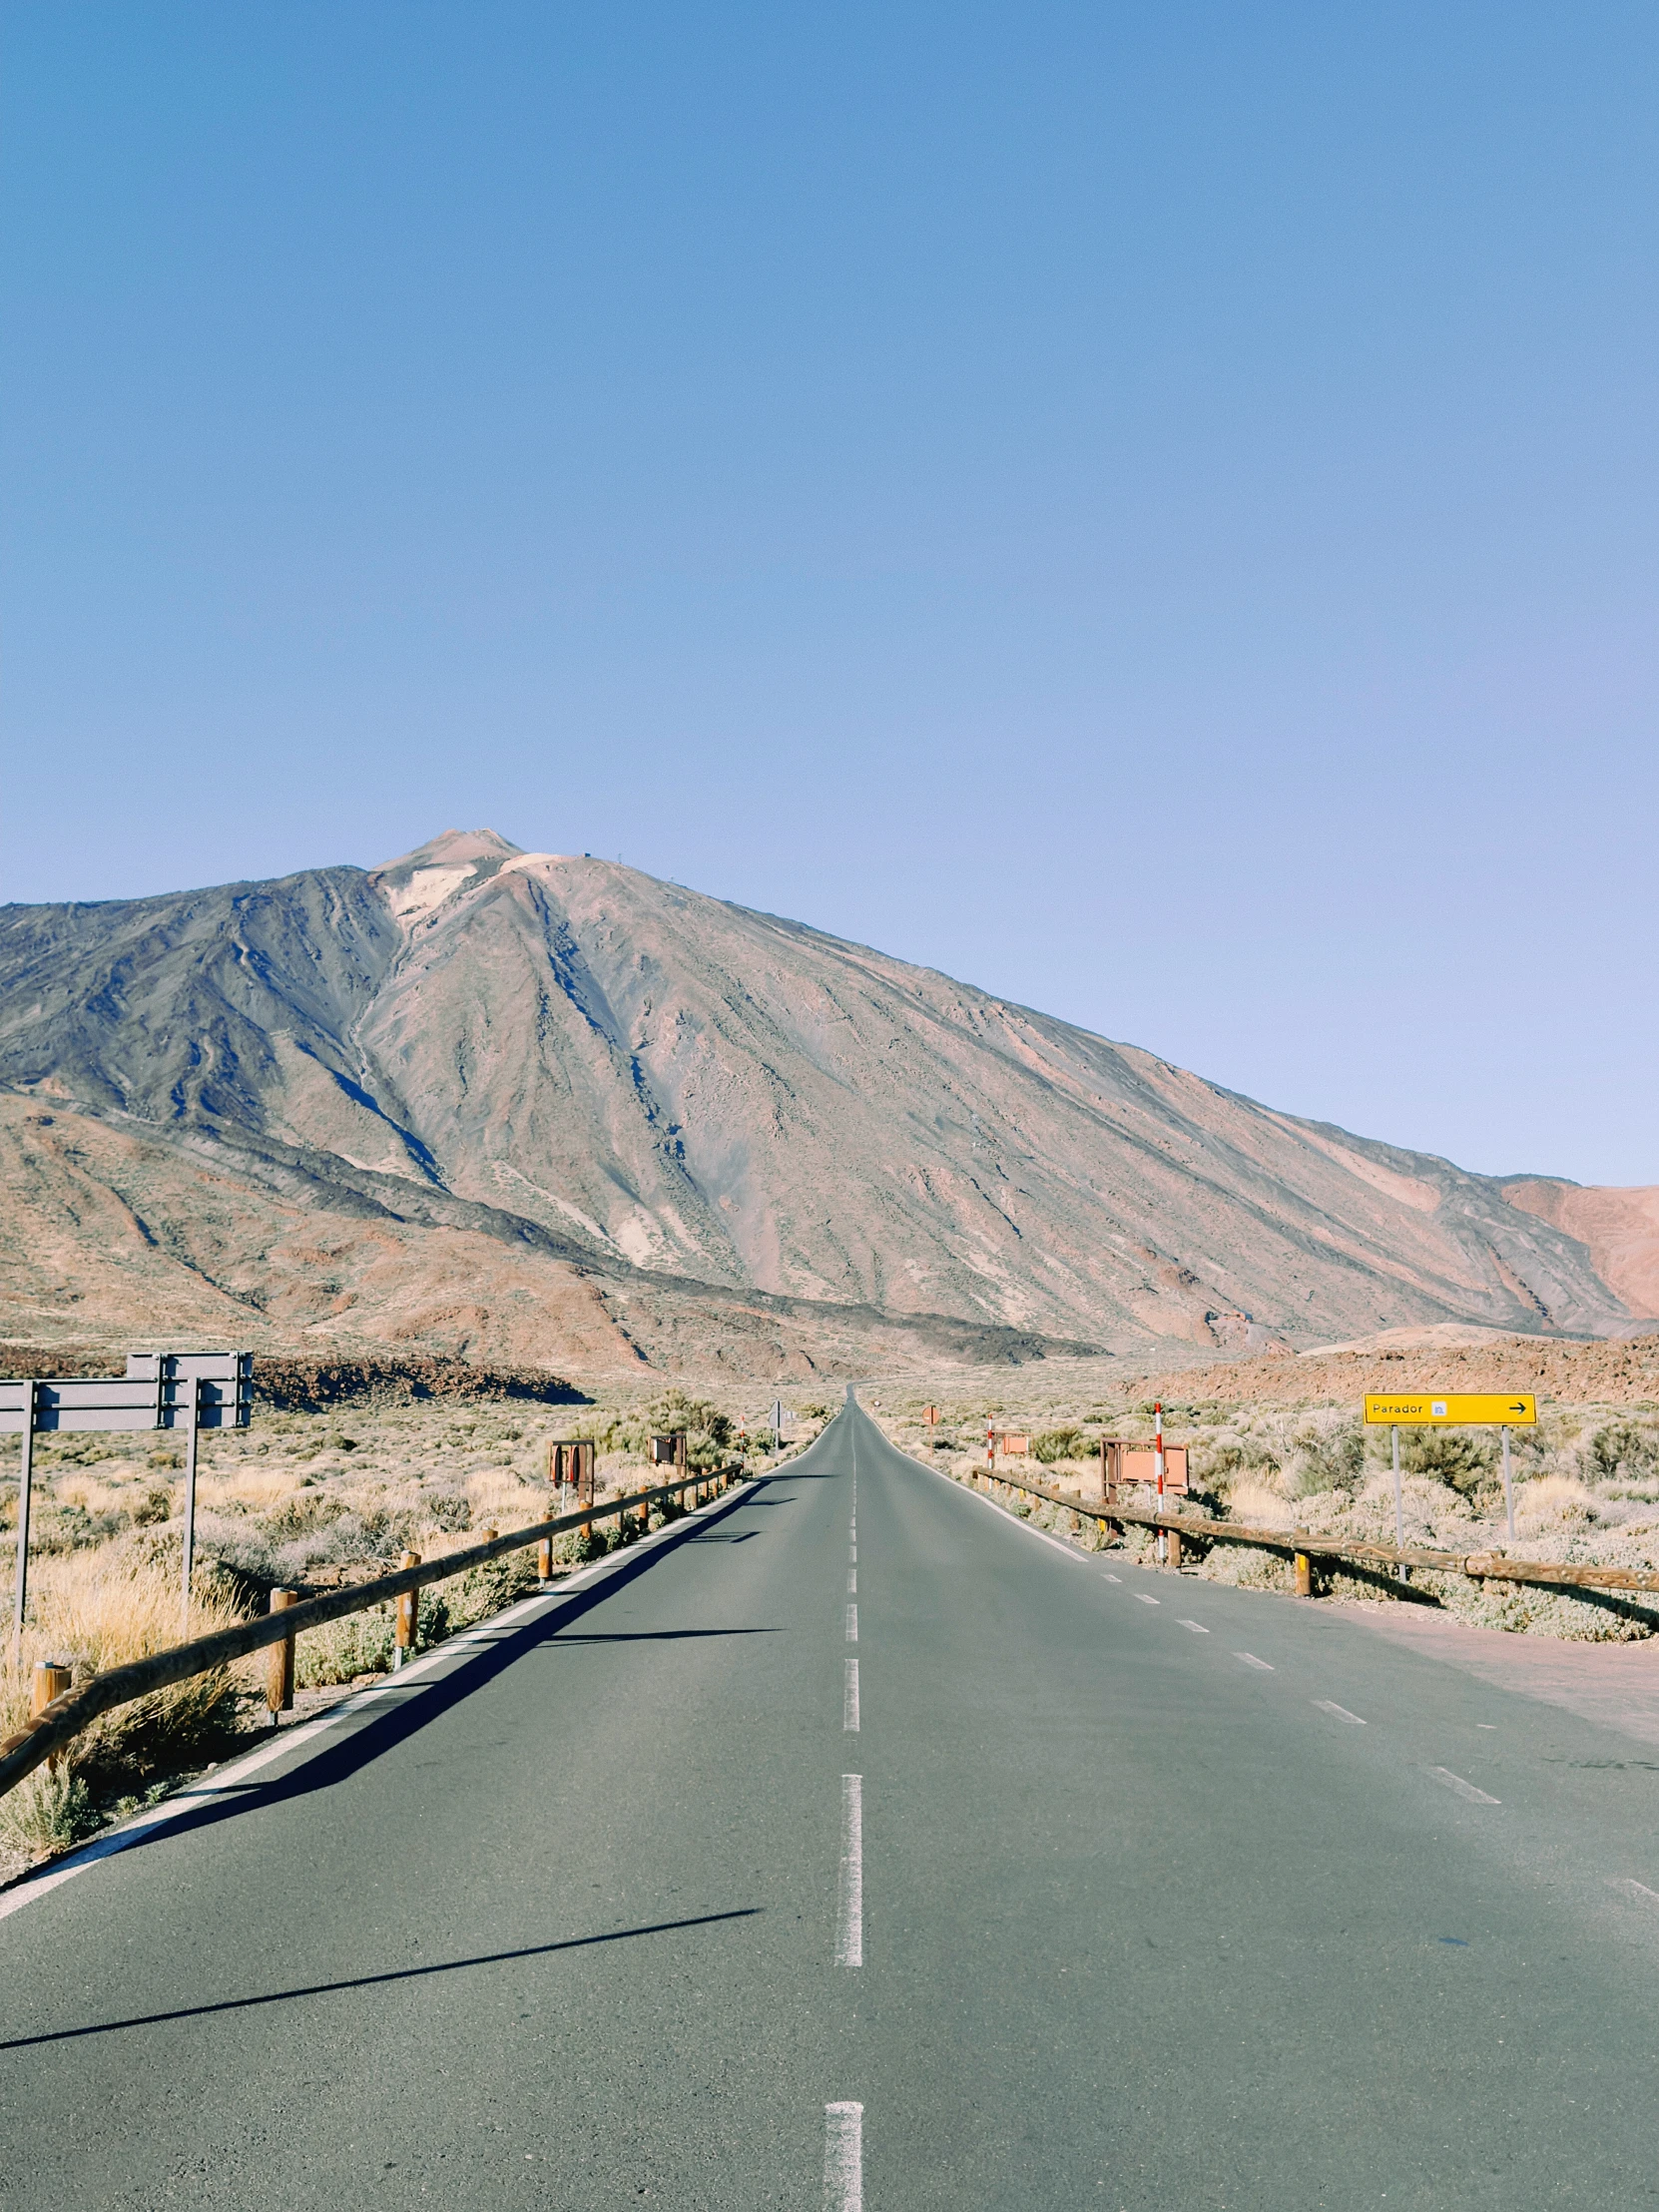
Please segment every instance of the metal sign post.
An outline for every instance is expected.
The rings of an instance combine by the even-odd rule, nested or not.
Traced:
[[[21,1448],[17,1569],[14,1602],[14,1663],[19,1663],[27,1608],[27,1578],[34,1433],[49,1431],[132,1431],[182,1428],[187,1431],[183,1617],[188,1638],[190,1579],[194,1561],[195,1493],[199,1430],[205,1427],[246,1427],[252,1414],[252,1353],[138,1354],[129,1357],[124,1378],[39,1378],[0,1382],[0,1433],[19,1433]]]
[[[1392,1477],[1396,1530],[1396,1548],[1403,1549],[1402,1495],[1401,1484],[1398,1424],[1392,1424],[1390,1428]],[[1404,1579],[1404,1569],[1400,1568],[1400,1579]]]
[[[1516,1539],[1509,1436],[1510,1426],[1536,1424],[1536,1397],[1532,1394],[1427,1392],[1366,1395],[1364,1417],[1366,1425],[1389,1425],[1392,1430],[1392,1454],[1396,1520],[1396,1543],[1403,1548],[1398,1445],[1398,1426],[1500,1426],[1502,1441],[1502,1475],[1508,1539]]]
[[[191,1379],[187,1391],[188,1421],[186,1451],[186,1496],[182,1547],[183,1559],[181,1606],[181,1641],[189,1641],[193,1568],[194,1564],[197,1475],[202,1386],[201,1378]]]
[[[1507,1535],[1511,1542],[1515,1537],[1514,1508],[1511,1475],[1509,1428],[1505,1423],[1501,1428],[1502,1478],[1505,1502]]]
[[[27,1575],[32,1487],[32,1471],[35,1400],[35,1383],[29,1380],[21,1386],[26,1394],[22,1408],[28,1414],[21,1424],[21,1452],[13,1642],[13,1667],[15,1672],[21,1667],[21,1646],[27,1599]]]

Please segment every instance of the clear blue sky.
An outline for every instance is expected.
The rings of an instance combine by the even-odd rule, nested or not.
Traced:
[[[532,848],[591,850],[937,965],[1287,1107],[1492,1170],[1659,1182],[1655,675],[1659,11],[1648,5],[1071,5],[604,6],[314,0],[76,3],[8,9],[0,81],[5,746],[0,896],[97,898],[388,855],[447,826],[489,825]]]

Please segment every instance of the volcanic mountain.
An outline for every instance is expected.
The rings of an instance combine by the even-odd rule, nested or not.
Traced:
[[[869,949],[586,856],[528,853],[483,830],[446,833],[400,859],[133,900],[0,909],[0,1185],[7,1197],[0,1327],[22,1336],[202,1329],[246,1339],[341,1338],[590,1369],[621,1361],[846,1372],[904,1352],[975,1360],[1090,1348],[1144,1353],[1160,1338],[1214,1350],[1361,1338],[1383,1329],[1458,1321],[1536,1333],[1626,1332],[1654,1302],[1627,1252],[1611,1282],[1584,1225],[1605,1215],[1550,1178],[1501,1181],[1272,1110],[1158,1059]]]

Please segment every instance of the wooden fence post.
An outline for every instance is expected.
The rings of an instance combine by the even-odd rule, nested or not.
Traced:
[[[415,1589],[401,1594],[396,1600],[394,1636],[393,1668],[395,1672],[403,1663],[405,1654],[414,1648],[418,1630],[419,1591]],[[421,1555],[407,1550],[401,1557],[400,1566],[406,1570],[421,1565]]]
[[[545,1585],[553,1579],[553,1538],[543,1538],[538,1542],[537,1553],[537,1568],[538,1580]]]
[[[293,1637],[289,1636],[269,1648],[267,1672],[267,1706],[275,1726],[280,1712],[292,1709],[294,1697],[295,1646]],[[269,1610],[273,1613],[287,1609],[297,1601],[297,1592],[288,1588],[276,1588],[270,1593]]]
[[[31,1705],[31,1717],[36,1716],[58,1697],[68,1692],[72,1685],[72,1673],[69,1663],[62,1661],[45,1660],[37,1662],[33,1671]],[[48,1761],[48,1771],[55,1774],[61,1762],[61,1754],[53,1754]]]
[[[1313,1580],[1311,1559],[1308,1554],[1298,1551],[1295,1555],[1295,1576],[1296,1594],[1307,1597],[1313,1595]]]
[[[1178,1572],[1182,1566],[1182,1536],[1180,1530],[1169,1530],[1168,1535],[1168,1557],[1170,1566]]]
[[[50,1703],[69,1690],[72,1680],[70,1667],[67,1662],[43,1660],[35,1663],[32,1683],[31,1716],[36,1716]]]

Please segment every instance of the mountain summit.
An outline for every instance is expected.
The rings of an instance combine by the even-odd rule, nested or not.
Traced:
[[[527,852],[486,830],[445,832],[397,860],[137,900],[0,909],[0,1167],[14,1200],[14,1326],[27,1333],[71,1295],[112,1320],[129,1289],[239,1304],[275,1329],[416,1339],[436,1349],[560,1360],[578,1322],[619,1357],[695,1356],[766,1324],[808,1359],[814,1327],[956,1332],[960,1345],[1303,1344],[1442,1321],[1594,1335],[1628,1329],[1642,1302],[1612,1289],[1547,1181],[1505,1187],[1429,1158],[1276,1112],[1155,1058],[871,950],[584,855]],[[335,1257],[311,1270],[283,1255],[307,1241]]]

